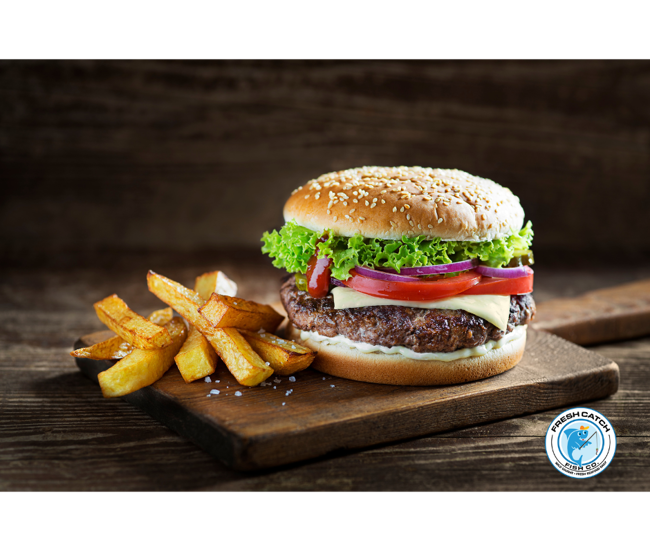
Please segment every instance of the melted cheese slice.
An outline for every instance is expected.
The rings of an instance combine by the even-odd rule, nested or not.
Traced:
[[[404,301],[380,298],[361,293],[346,287],[335,287],[332,291],[335,309],[343,309],[376,306],[385,306],[389,305],[427,309],[464,310],[480,317],[493,324],[501,330],[506,330],[510,311],[510,296],[496,295],[473,295],[459,296],[428,302]]]

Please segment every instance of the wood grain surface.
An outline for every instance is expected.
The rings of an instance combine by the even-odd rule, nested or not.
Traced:
[[[128,403],[118,399],[103,399],[98,387],[80,373],[68,351],[76,339],[101,327],[92,309],[92,303],[115,292],[141,314],[159,308],[159,301],[146,290],[146,273],[149,268],[190,285],[197,274],[220,268],[239,283],[241,295],[263,302],[274,301],[282,274],[271,267],[265,258],[239,253],[125,253],[61,254],[46,266],[6,266],[0,276],[0,490],[465,490],[571,491],[602,490],[650,491],[650,338],[592,346],[588,349],[616,362],[621,370],[619,392],[607,398],[585,404],[609,417],[618,435],[618,450],[610,467],[597,477],[579,483],[558,473],[548,461],[544,448],[545,430],[561,409],[556,409],[347,452],[333,452],[320,458],[271,469],[245,473],[233,470]],[[536,267],[535,300],[542,302],[561,296],[579,296],[586,291],[650,277],[650,266],[611,267],[590,265],[552,267],[540,262]]]
[[[539,304],[536,318],[533,328],[550,332],[577,344],[586,345],[633,338],[650,334],[650,279],[588,292],[578,297],[556,299]]]
[[[302,62],[67,62],[0,61],[0,255],[0,490],[650,490],[650,337],[588,347],[620,365],[620,386],[616,395],[587,404],[606,415],[615,426],[620,444],[611,466],[596,478],[578,483],[556,472],[546,458],[542,438],[557,409],[319,458],[248,474],[237,473],[125,401],[103,399],[97,387],[80,374],[68,351],[76,339],[100,327],[91,304],[116,292],[141,314],[159,308],[159,301],[146,290],[145,273],[151,268],[190,286],[199,273],[220,268],[238,281],[242,296],[269,303],[276,300],[280,274],[265,259],[240,251],[259,244],[260,232],[280,225],[282,205],[292,189],[322,172],[365,164],[413,164],[459,168],[494,179],[513,189],[536,228],[535,300],[541,305],[558,297],[579,297],[586,292],[650,278],[647,212],[650,206],[650,156],[649,61],[439,62],[368,61]],[[615,259],[603,263],[603,248],[615,248]],[[618,335],[642,323],[634,317]]]

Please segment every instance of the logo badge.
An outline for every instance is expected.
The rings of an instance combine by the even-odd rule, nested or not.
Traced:
[[[588,408],[580,407],[570,409],[558,415],[549,426],[546,435],[546,451],[551,464],[560,472],[570,477],[584,479],[595,476],[607,468],[615,455],[617,441],[614,429],[608,419],[598,412]]]

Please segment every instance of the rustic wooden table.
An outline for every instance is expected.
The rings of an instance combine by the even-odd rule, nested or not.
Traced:
[[[267,259],[250,253],[225,252],[208,254],[61,255],[46,262],[35,258],[5,267],[0,282],[0,490],[476,490],[650,490],[650,337],[589,348],[619,363],[621,378],[619,392],[610,398],[586,404],[608,416],[618,435],[618,451],[608,470],[594,478],[579,482],[561,475],[550,465],[543,447],[547,426],[560,409],[363,450],[335,454],[285,467],[253,473],[237,473],[124,401],[103,399],[98,387],[80,374],[69,352],[76,338],[102,328],[92,309],[92,303],[115,291],[142,314],[159,306],[159,302],[146,289],[146,272],[150,268],[191,286],[197,273],[220,268],[238,282],[242,296],[268,302],[275,301],[281,272],[272,268]],[[574,296],[593,289],[650,277],[650,266],[635,266],[624,269],[569,266],[556,267],[537,265],[535,297],[538,302],[561,296]]]

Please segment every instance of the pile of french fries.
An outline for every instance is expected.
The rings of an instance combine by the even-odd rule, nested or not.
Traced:
[[[151,271],[147,275],[148,289],[170,307],[152,313],[147,319],[133,311],[116,295],[112,295],[94,304],[98,318],[117,336],[91,346],[74,351],[70,355],[81,358],[119,361],[97,376],[104,397],[120,397],[157,382],[175,362],[186,384],[210,375],[215,371],[220,357],[240,385],[256,386],[274,373],[284,376],[308,368],[316,354],[311,350],[273,334],[284,318],[270,306],[235,297],[237,285],[220,271],[210,272],[197,277],[194,291],[164,276]],[[182,317],[173,317],[174,310]]]

